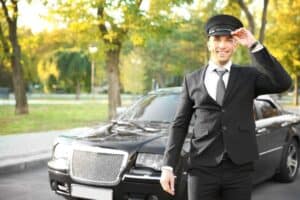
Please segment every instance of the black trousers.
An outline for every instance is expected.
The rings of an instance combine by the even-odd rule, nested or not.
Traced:
[[[221,162],[218,166],[214,167],[210,167],[202,166],[188,170],[188,200],[251,200],[252,180],[252,175],[254,170],[254,166],[252,162],[247,164],[239,165],[234,164],[230,159],[221,161]]]

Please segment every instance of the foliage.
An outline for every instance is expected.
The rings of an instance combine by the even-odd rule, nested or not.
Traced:
[[[122,48],[120,60],[120,74],[123,90],[130,92],[140,92],[151,89],[152,80],[156,79],[163,86],[178,85],[183,74],[203,66],[207,62],[208,54],[206,47],[206,37],[203,31],[205,22],[210,16],[220,13],[232,14],[239,17],[247,28],[249,26],[248,21],[236,1],[230,0],[195,1],[190,5],[191,1],[169,0],[157,0],[145,1],[131,0],[127,1],[117,0],[78,0],[74,1],[68,0],[58,0],[56,1],[48,1],[47,5],[50,9],[50,14],[46,16],[49,22],[57,25],[54,30],[33,34],[24,28],[19,28],[20,41],[25,78],[28,84],[39,83],[47,84],[44,79],[47,73],[47,80],[51,80],[62,87],[69,88],[68,91],[75,91],[69,87],[74,86],[72,81],[60,81],[55,73],[62,75],[66,73],[57,68],[57,72],[53,73],[53,69],[44,67],[44,75],[41,74],[41,65],[51,65],[49,60],[54,53],[73,49],[81,49],[91,60],[95,61],[96,71],[95,85],[100,85],[107,81],[106,52],[116,47],[116,43],[122,42]],[[270,1],[267,25],[265,44],[276,57],[288,68],[289,72],[295,74],[299,72],[299,26],[299,1],[293,0],[286,0],[282,1]],[[254,1],[245,1],[255,20],[256,35],[261,24],[262,2]],[[234,57],[234,62],[245,64],[251,62],[246,48],[239,48]],[[0,44],[0,57],[7,74],[11,70],[3,52],[3,44]],[[180,13],[174,11],[175,7],[188,9],[189,17],[185,17]],[[99,50],[93,54],[87,54],[90,45],[96,46]],[[85,78],[85,91],[89,89],[89,79],[88,74]],[[107,28],[107,32],[99,32],[101,23]],[[103,8],[103,15],[99,18],[98,12]],[[134,64],[134,59],[143,61],[139,64]],[[2,26],[6,35],[8,30],[7,26]],[[3,25],[3,16],[1,15],[0,23]],[[134,74],[140,78],[131,78]]]
[[[150,79],[155,79],[161,87],[166,86],[178,85],[181,81],[175,77],[182,77],[182,75],[186,73],[201,67],[205,64],[205,62],[207,55],[205,49],[205,38],[195,21],[195,24],[191,23],[184,23],[182,24],[170,34],[168,38],[160,39],[156,39],[148,40],[145,48],[144,55],[143,55],[146,62],[147,76],[148,84],[151,83]],[[149,90],[149,84],[148,87]]]
[[[63,51],[58,51],[55,55],[56,63],[60,73],[59,79],[65,82],[65,83],[69,83],[68,85],[73,87],[73,91],[75,91],[75,86],[78,86],[78,84],[85,86],[85,89],[88,89],[90,85],[91,64],[88,57],[83,51],[75,50],[61,50]]]
[[[55,86],[54,85],[57,80],[58,82],[59,77],[59,73],[56,62],[53,57],[49,57],[51,58],[47,60],[41,60],[38,64],[37,69],[37,73],[41,82],[42,82],[43,87],[43,91],[46,93],[50,93],[49,92],[54,90],[55,88]],[[56,81],[54,81],[55,79]]]
[[[45,91],[54,92],[54,88],[48,87],[47,82],[48,78],[45,78],[41,73],[40,69],[42,65],[49,63],[54,62],[55,58],[54,54],[55,54],[59,51],[67,51],[72,48],[77,49],[82,49],[82,52],[88,52],[89,47],[91,44],[95,46],[99,49],[101,46],[97,43],[93,42],[90,35],[88,35],[89,31],[87,30],[83,33],[79,33],[75,30],[69,27],[61,28],[50,31],[51,32],[46,31],[34,34],[29,31],[24,29],[20,29],[20,43],[24,51],[22,59],[23,60],[25,77],[28,84],[38,84],[42,85]],[[96,64],[95,75],[96,79],[95,83],[99,85],[103,81],[105,80],[103,65],[104,60],[100,50],[92,55],[85,53],[89,58],[89,60],[94,60]],[[74,87],[73,83],[69,81],[65,82],[60,81],[55,83],[59,87],[64,87],[65,90],[70,92],[74,91]],[[87,76],[86,89],[89,88],[89,79]],[[44,71],[48,69],[44,67]],[[52,69],[47,70],[51,72]],[[57,68],[58,72],[61,70]]]
[[[272,9],[276,11],[269,14],[273,17],[269,21],[267,36],[266,40],[267,44],[270,48],[276,57],[282,62],[289,72],[295,75],[300,75],[300,21],[299,8],[300,10],[300,1],[292,0],[286,0],[282,1],[278,1],[275,5],[275,3],[271,4]]]
[[[137,93],[143,93],[145,89],[144,81],[145,77],[145,62],[142,58],[141,54],[140,53],[141,48],[136,48],[132,51],[127,55],[126,54],[126,59],[122,57],[121,60],[122,60],[120,66],[121,64],[120,71],[121,77],[121,81],[124,91],[124,92]]]

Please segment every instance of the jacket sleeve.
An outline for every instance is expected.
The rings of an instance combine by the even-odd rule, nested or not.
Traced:
[[[255,95],[257,96],[262,94],[273,93],[280,93],[285,91],[290,87],[291,83],[291,79],[290,77],[281,64],[270,54],[269,54],[268,50],[264,47],[264,48],[258,51],[253,53],[254,58],[257,63],[256,69],[255,90]]]
[[[186,135],[187,135],[189,126],[190,120],[194,111],[193,107],[194,103],[192,99],[190,98],[188,90],[187,78],[185,76],[183,83],[181,96],[180,98],[175,117],[171,124],[169,128],[169,135],[167,145],[165,151],[163,165],[165,166],[169,166],[175,169]]]

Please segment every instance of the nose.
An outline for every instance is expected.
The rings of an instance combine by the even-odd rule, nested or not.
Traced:
[[[224,41],[220,41],[219,43],[219,47],[222,48],[224,48],[226,46],[226,42]]]

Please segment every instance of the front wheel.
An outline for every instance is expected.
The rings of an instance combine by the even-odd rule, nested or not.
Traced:
[[[299,164],[299,147],[298,142],[294,139],[292,139],[287,145],[285,149],[284,150],[283,155],[280,166],[280,170],[278,174],[275,175],[275,179],[281,182],[290,182],[294,181],[298,174]]]

